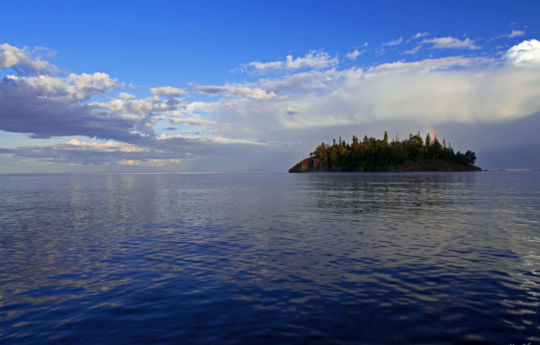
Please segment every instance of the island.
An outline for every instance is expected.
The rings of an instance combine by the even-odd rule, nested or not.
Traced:
[[[401,140],[397,137],[389,142],[387,132],[385,132],[383,140],[365,136],[361,142],[356,136],[352,136],[352,142],[348,143],[340,138],[331,144],[322,143],[310,155],[289,169],[289,173],[317,172],[408,172],[431,171],[478,171],[482,169],[474,165],[476,158],[475,153],[468,150],[464,153],[459,151],[455,152],[449,142],[448,146],[444,139],[440,142],[437,137],[427,134],[424,140],[419,133],[415,134],[410,134],[408,138]]]

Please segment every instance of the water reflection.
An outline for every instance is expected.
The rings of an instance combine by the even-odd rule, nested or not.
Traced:
[[[538,224],[540,209],[537,174],[440,174],[318,174],[100,175],[0,176],[0,259],[0,334],[9,343],[104,342],[114,338],[115,343],[153,342],[292,343],[300,341],[383,344],[394,343],[518,342],[538,340],[539,269],[540,263]]]

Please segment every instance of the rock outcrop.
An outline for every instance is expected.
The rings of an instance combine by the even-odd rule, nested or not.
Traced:
[[[420,172],[439,171],[443,172],[460,171],[480,171],[481,168],[471,165],[458,164],[454,162],[435,159],[429,160],[408,161],[403,164],[398,165],[380,166],[369,167],[365,168],[361,166],[351,167],[329,167],[322,164],[320,158],[306,158],[289,169],[289,173],[322,172]]]

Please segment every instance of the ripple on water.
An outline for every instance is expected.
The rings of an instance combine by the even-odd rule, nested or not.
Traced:
[[[17,175],[0,177],[0,336],[5,344],[70,343],[283,343],[428,344],[481,343],[505,344],[539,342],[540,258],[538,223],[540,216],[539,172],[486,174],[318,174],[298,175],[274,174],[132,175]]]

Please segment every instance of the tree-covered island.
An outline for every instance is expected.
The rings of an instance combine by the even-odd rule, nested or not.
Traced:
[[[332,144],[321,143],[309,157],[303,160],[290,169],[288,173],[311,172],[398,172],[421,171],[477,171],[482,169],[473,165],[476,159],[475,153],[468,150],[464,153],[454,151],[450,144],[446,144],[445,139],[441,143],[436,136],[432,139],[429,132],[424,139],[418,134],[410,134],[408,138],[400,141],[397,137],[390,142],[386,131],[382,140],[365,136],[361,141],[354,135],[351,143],[347,143],[340,137],[338,141],[334,139]]]

